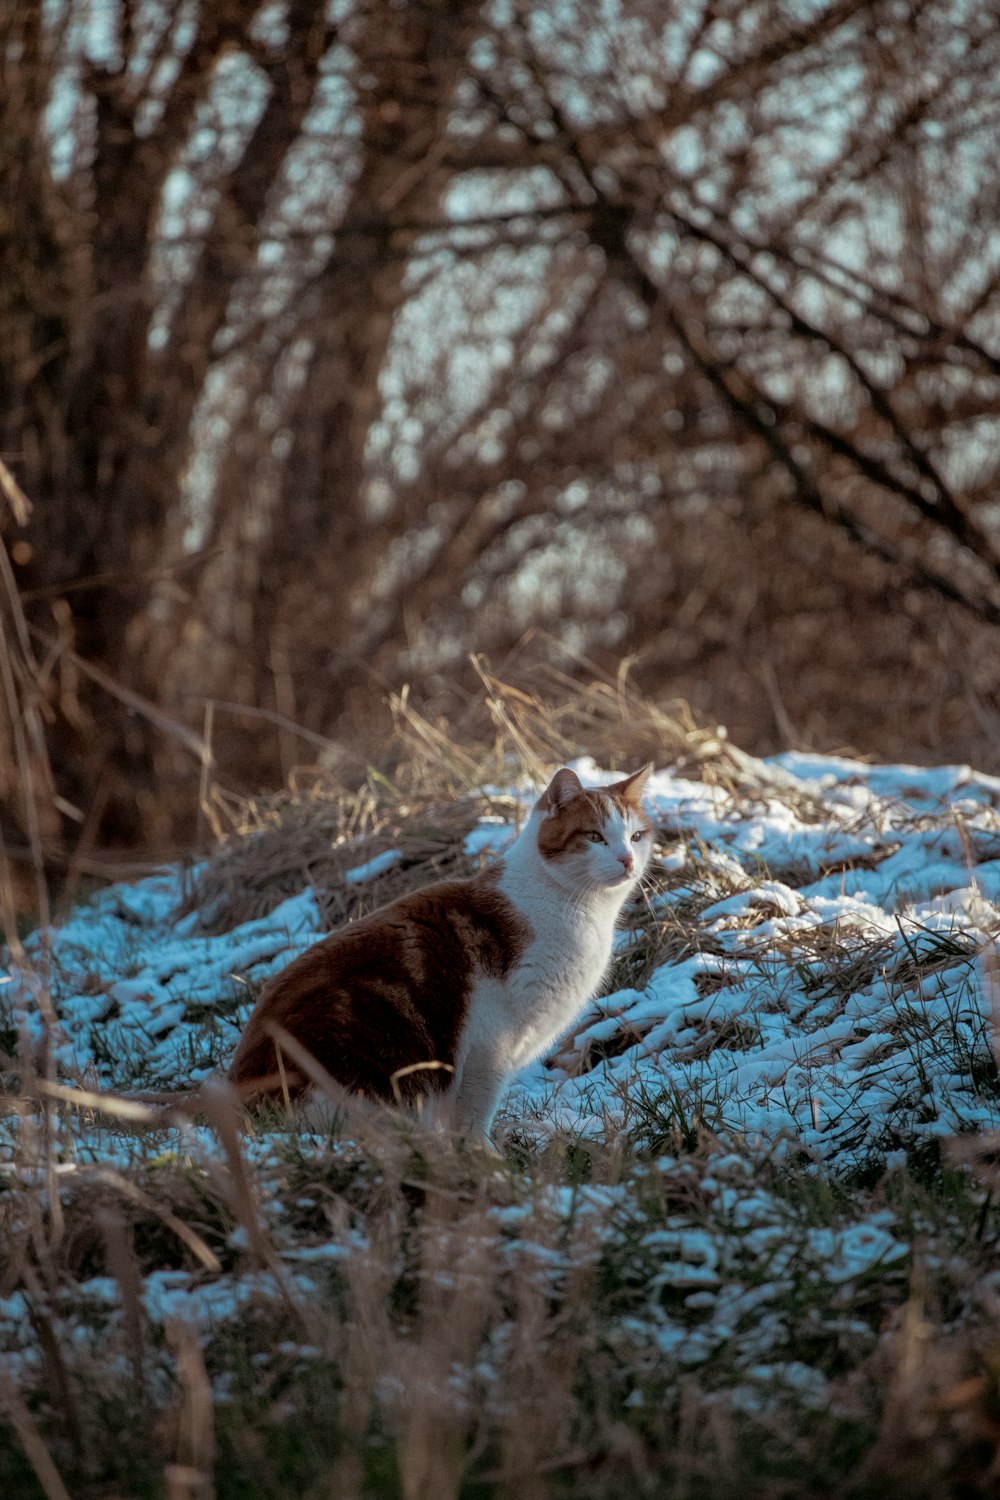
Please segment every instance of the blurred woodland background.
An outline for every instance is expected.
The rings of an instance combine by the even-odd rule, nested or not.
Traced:
[[[335,0],[6,0],[0,26],[0,831],[13,858],[40,840],[50,862],[112,872],[123,851],[169,854],[194,836],[200,777],[241,792],[276,785],[301,761],[364,762],[388,723],[387,694],[406,685],[430,714],[456,713],[476,685],[470,651],[530,682],[534,667],[632,663],[632,680],[659,701],[681,697],[751,751],[803,745],[1000,766],[1000,18],[978,0]]]

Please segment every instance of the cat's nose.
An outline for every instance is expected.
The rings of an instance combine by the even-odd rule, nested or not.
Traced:
[[[620,854],[616,857],[623,866],[626,874],[630,874],[634,866],[634,861],[633,856],[629,853],[624,854]]]

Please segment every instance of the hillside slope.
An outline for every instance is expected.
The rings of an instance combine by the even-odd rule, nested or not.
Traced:
[[[426,1136],[382,1113],[350,1112],[332,1136],[300,1134],[282,1117],[262,1122],[241,1144],[226,1118],[151,1124],[73,1106],[72,1092],[184,1087],[225,1064],[261,983],[330,926],[443,872],[473,871],[504,847],[535,794],[526,779],[490,785],[448,803],[390,798],[362,835],[335,823],[301,852],[309,809],[233,842],[205,865],[106,890],[30,949],[36,968],[8,973],[0,997],[8,1050],[49,1037],[62,1096],[41,1116],[22,1106],[0,1121],[2,1203],[13,1248],[0,1298],[0,1341],[61,1461],[76,1474],[127,1473],[131,1493],[156,1494],[169,1461],[214,1476],[218,1494],[258,1493],[243,1467],[223,1475],[218,1460],[260,1419],[261,1389],[281,1390],[259,1458],[261,1494],[299,1493],[347,1463],[361,1494],[428,1493],[411,1478],[430,1463],[439,1493],[505,1493],[515,1457],[566,1494],[613,1494],[626,1473],[635,1493],[720,1494],[731,1481],[767,1494],[798,1494],[787,1468],[802,1430],[812,1434],[798,1468],[816,1493],[865,1493],[890,1471],[908,1485],[916,1419],[935,1459],[918,1459],[908,1493],[946,1494],[952,1472],[989,1494],[988,1459],[968,1459],[989,1442],[998,1224],[990,1193],[959,1163],[1000,1129],[1000,1094],[992,1028],[991,957],[1000,928],[1000,781],[957,767],[872,766],[841,758],[789,754],[764,762],[737,755],[701,780],[662,768],[648,782],[658,850],[645,891],[626,916],[610,981],[555,1053],[514,1079],[500,1114],[507,1164]],[[196,1453],[175,1420],[156,1454],[79,1452],[52,1397],[54,1347],[87,1423],[96,1420],[87,1370],[112,1347],[145,1403],[180,1411],[196,1349],[217,1437]],[[364,1309],[367,1365],[353,1368],[341,1335]],[[303,1439],[322,1370],[327,1439]],[[913,1375],[914,1315],[940,1355]],[[559,1391],[538,1417],[539,1370]],[[297,1431],[294,1485],[279,1453]],[[585,758],[574,765],[593,784],[610,775]],[[0,1443],[0,1478],[24,1475]]]

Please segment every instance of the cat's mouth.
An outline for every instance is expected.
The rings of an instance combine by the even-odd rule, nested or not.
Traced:
[[[632,872],[623,872],[619,875],[597,876],[591,876],[582,882],[582,889],[594,891],[601,890],[618,890],[625,886],[634,884],[638,877],[637,872],[633,870]]]

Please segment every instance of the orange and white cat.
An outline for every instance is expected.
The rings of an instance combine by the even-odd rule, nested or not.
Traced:
[[[389,1102],[424,1100],[432,1117],[468,1136],[488,1136],[501,1089],[512,1072],[543,1054],[570,1025],[599,985],[609,965],[616,919],[646,868],[652,851],[652,831],[640,801],[649,766],[608,787],[585,789],[572,769],[559,770],[536,804],[520,835],[496,863],[474,878],[434,883],[354,922],[311,947],[265,985],[237,1048],[228,1076],[246,1103],[289,1097],[307,1104],[315,1085],[301,1055],[307,1052],[325,1074],[353,1092]]]

